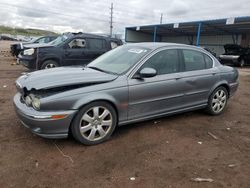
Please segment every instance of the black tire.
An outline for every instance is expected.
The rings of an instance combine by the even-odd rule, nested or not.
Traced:
[[[74,119],[71,125],[71,131],[74,138],[81,143],[87,145],[95,145],[103,142],[109,139],[115,129],[115,128],[117,124],[117,115],[115,110],[112,105],[106,102],[101,101],[97,101],[89,104],[83,107],[78,113]],[[111,120],[110,126],[106,129],[106,134],[105,134],[102,138],[97,126],[102,126],[100,122],[100,124],[98,125],[94,125],[94,124],[96,120],[91,119],[92,123],[89,123],[83,120],[85,115],[89,113],[89,117],[93,116],[94,119],[94,108],[100,108],[98,111],[98,116],[100,118],[102,114],[99,116],[100,111],[102,108],[109,111],[111,113],[108,115],[108,119],[110,118]],[[95,140],[87,139],[89,138],[93,128],[94,130],[95,128],[94,138]],[[80,128],[84,128],[85,127],[90,127],[92,128],[88,128],[88,130],[83,133],[81,133]],[[98,134],[100,138],[95,138],[95,136],[98,136]],[[93,114],[91,114],[92,109],[93,110]],[[102,130],[105,130],[103,127],[102,128]],[[109,121],[109,120],[105,120],[105,121]],[[85,124],[88,123],[87,125]]]
[[[228,92],[226,88],[222,86],[221,86],[217,88],[216,88],[210,96],[208,101],[208,105],[206,109],[207,113],[209,113],[211,115],[219,115],[223,113],[226,107],[228,99]],[[223,99],[225,95],[225,102],[223,102],[223,108],[217,111],[216,110],[215,108],[216,104],[217,103],[217,107],[219,105],[218,109],[219,107],[220,109],[222,102],[220,105],[218,100],[218,102],[216,102],[213,101],[216,100],[217,96],[216,95],[221,92],[220,91],[225,94],[223,97]],[[221,98],[222,100],[222,97]]]
[[[52,60],[47,60],[43,62],[41,66],[41,69],[45,69],[58,67],[59,65],[56,61]]]
[[[239,67],[244,67],[245,63],[245,60],[243,59],[241,59],[239,63]]]

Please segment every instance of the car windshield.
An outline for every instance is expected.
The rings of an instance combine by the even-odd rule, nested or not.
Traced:
[[[87,67],[95,69],[101,71],[109,73],[117,74],[121,74],[125,72],[131,68],[134,65],[144,56],[150,52],[150,49],[139,47],[127,45],[123,45],[112,50],[99,57],[90,63]]]
[[[68,39],[69,38],[65,35],[61,35],[59,36],[54,40],[50,42],[50,44],[56,46],[62,43]]]

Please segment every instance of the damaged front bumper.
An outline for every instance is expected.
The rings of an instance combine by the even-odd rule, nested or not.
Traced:
[[[66,138],[68,135],[69,128],[72,120],[74,116],[77,111],[75,110],[60,111],[48,112],[43,112],[34,110],[32,107],[28,107],[26,104],[21,102],[21,95],[22,94],[18,93],[14,96],[14,104],[16,112],[20,120],[24,126],[30,129],[35,134],[45,138]]]

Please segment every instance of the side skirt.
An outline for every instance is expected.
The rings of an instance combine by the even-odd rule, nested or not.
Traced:
[[[181,113],[191,111],[205,108],[208,105],[206,104],[202,104],[200,105],[199,105],[191,107],[185,108],[178,110],[171,111],[159,114],[154,115],[141,118],[135,119],[119,122],[118,126],[120,126],[133,123],[144,121],[150,120],[158,118],[172,115]]]

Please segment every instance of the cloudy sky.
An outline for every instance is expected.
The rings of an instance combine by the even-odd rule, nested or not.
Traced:
[[[168,23],[198,20],[223,18],[241,16],[250,16],[250,0],[229,0],[225,1],[221,0],[128,0],[124,1],[120,0],[31,0],[0,0],[0,25],[5,25],[15,27],[35,28],[55,31],[60,33],[68,31],[78,31],[98,33],[109,33],[110,6],[112,1],[114,8],[114,33],[123,33],[126,26],[132,26],[154,24],[158,24],[160,21],[160,16],[163,12],[163,23]]]

